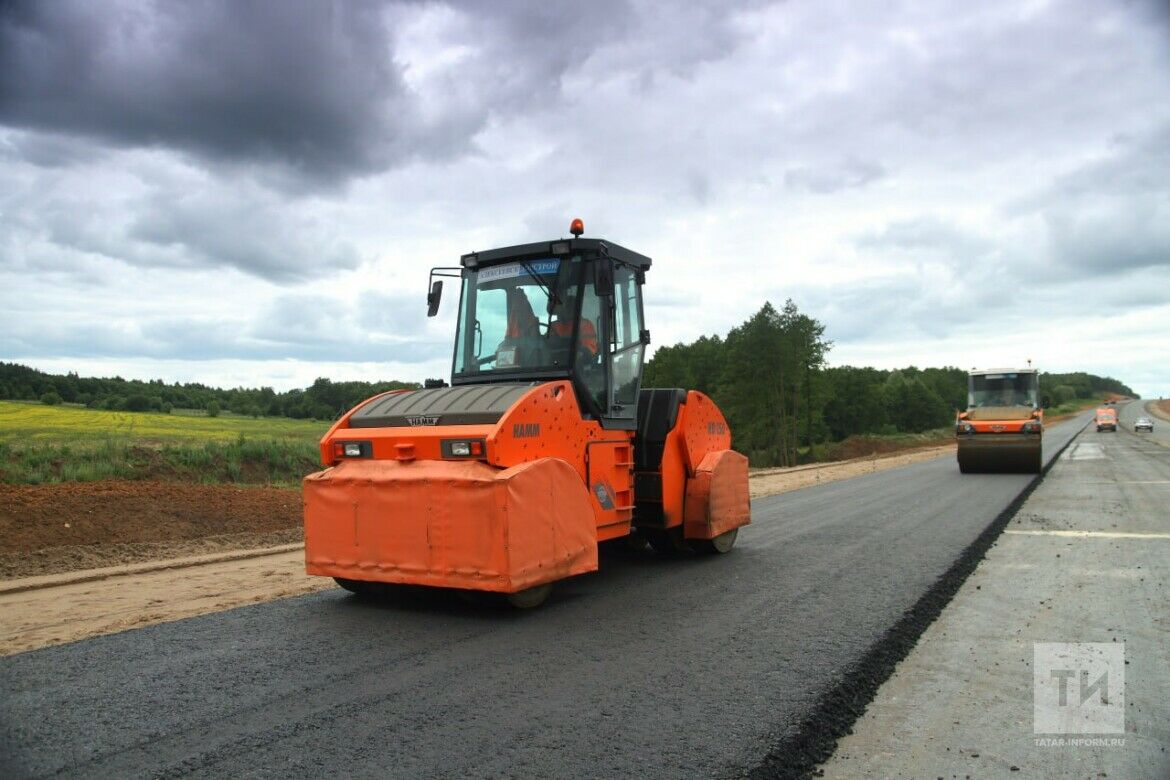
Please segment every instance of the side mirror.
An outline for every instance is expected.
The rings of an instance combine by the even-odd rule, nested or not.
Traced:
[[[595,291],[599,297],[608,297],[613,295],[614,289],[613,267],[611,262],[608,258],[602,257],[595,260],[595,270],[594,287]]]
[[[427,303],[428,309],[427,316],[432,317],[436,316],[440,305],[442,294],[443,284],[443,280],[436,280],[432,282],[431,289],[427,296]]]

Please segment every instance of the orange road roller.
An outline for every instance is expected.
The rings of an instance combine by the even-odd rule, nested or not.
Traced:
[[[1097,432],[1101,432],[1105,429],[1116,433],[1118,424],[1117,419],[1117,412],[1116,408],[1110,407],[1101,407],[1096,410],[1094,420]]]
[[[1038,371],[1032,368],[971,371],[968,377],[968,409],[958,414],[956,422],[957,458],[961,473],[986,472],[1009,472],[1040,473],[1042,463],[1043,411],[1039,402]]]
[[[444,278],[459,279],[460,291],[451,382],[429,382],[425,389],[386,392],[365,401],[339,419],[319,443],[324,469],[304,478],[306,568],[309,574],[332,577],[351,592],[372,593],[391,583],[502,593],[522,609],[542,603],[555,581],[598,569],[598,543],[635,535],[662,552],[726,553],[732,549],[739,528],[750,522],[747,457],[731,449],[731,433],[724,417],[712,399],[694,390],[641,388],[644,352],[651,339],[644,323],[642,290],[651,259],[609,241],[581,237],[583,225],[574,219],[569,238],[464,254],[459,267],[432,269],[427,301],[429,317],[439,311]]]

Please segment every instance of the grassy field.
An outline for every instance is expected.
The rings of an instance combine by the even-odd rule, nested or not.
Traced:
[[[140,443],[225,442],[238,439],[241,435],[250,438],[259,437],[287,441],[317,441],[329,427],[329,423],[285,418],[258,418],[234,416],[224,413],[217,417],[176,413],[171,414],[107,411],[67,405],[51,406],[33,402],[0,401],[0,442],[29,441],[43,441],[69,443],[104,440],[113,437],[131,438]]]
[[[225,416],[214,417],[174,414],[116,412],[66,406],[0,401],[0,482],[18,484],[115,479],[163,479],[209,483],[220,482],[250,484],[297,484],[302,476],[319,468],[317,443],[330,424],[319,421]]]

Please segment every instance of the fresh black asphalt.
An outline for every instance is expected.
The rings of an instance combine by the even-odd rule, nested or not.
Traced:
[[[336,590],[208,615],[0,659],[0,778],[62,775],[94,777],[614,777],[779,776],[799,771],[818,741],[832,740],[842,714],[825,702],[848,688],[863,663],[928,595],[1032,481],[1032,475],[960,475],[953,458],[945,458],[755,501],[752,523],[732,554],[715,558],[663,559],[650,554],[608,550],[599,572],[561,584],[544,608],[523,613],[466,603],[446,594],[408,592],[374,604]],[[1046,433],[1046,459],[1061,448],[1088,420],[1085,416]]]

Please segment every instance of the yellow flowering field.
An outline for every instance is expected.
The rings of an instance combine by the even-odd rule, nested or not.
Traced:
[[[110,439],[129,441],[141,444],[168,443],[230,442],[243,437],[250,440],[265,439],[293,442],[317,442],[331,424],[322,421],[242,417],[224,413],[217,417],[199,416],[181,413],[172,414],[99,410],[72,406],[50,406],[38,403],[0,401],[0,442],[14,444],[25,442],[84,443]]]

